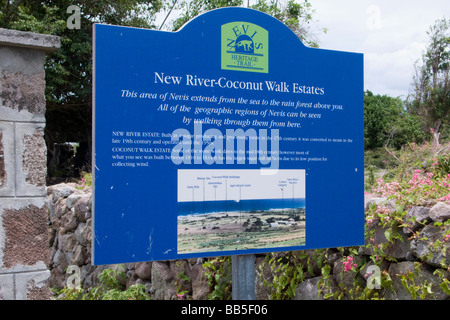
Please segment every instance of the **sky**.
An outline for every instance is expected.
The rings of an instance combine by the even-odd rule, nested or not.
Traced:
[[[408,0],[309,0],[315,11],[311,25],[311,30],[316,34],[320,48],[334,50],[364,53],[364,88],[376,94],[405,98],[411,92],[411,84],[414,73],[414,64],[421,61],[422,54],[426,49],[428,42],[427,32],[437,19],[450,18],[450,0],[430,0],[426,1]],[[320,33],[320,28],[328,28],[327,34]]]
[[[266,174],[259,170],[234,169],[228,170],[205,169],[203,170],[180,169],[178,172],[178,189],[177,193],[179,202],[191,201],[218,200],[268,199],[297,198],[305,198],[305,170],[276,170],[276,173]]]
[[[428,41],[427,32],[437,19],[450,18],[450,0],[429,0],[425,1],[413,0],[308,0],[315,12],[310,26],[311,30],[322,49],[364,53],[364,88],[377,94],[406,99],[411,90],[411,85],[414,73],[414,64],[421,61],[422,54],[426,49]],[[173,11],[169,17],[167,24],[177,16],[177,12]],[[159,26],[166,14],[161,14],[155,24]],[[328,29],[326,34],[320,31],[323,27]],[[251,4],[257,0],[247,0]],[[304,0],[296,0],[302,3]]]

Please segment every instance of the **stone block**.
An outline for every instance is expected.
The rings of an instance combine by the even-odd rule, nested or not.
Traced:
[[[408,209],[404,219],[406,227],[402,228],[404,233],[409,235],[423,227],[423,224],[431,222],[430,212],[430,208],[421,206],[413,206],[409,209]],[[413,222],[413,216],[415,220]]]
[[[15,187],[15,161],[14,138],[14,124],[11,122],[4,122],[0,121],[0,196],[9,196],[13,197],[15,194],[14,185]]]
[[[47,204],[43,198],[32,198],[26,199],[10,198],[4,198],[0,203],[0,273],[11,272],[18,272],[38,270],[45,268],[48,263],[49,257],[48,239],[49,235],[47,228]]]
[[[333,293],[337,291],[338,289],[334,276],[330,276],[330,278],[325,280],[321,277],[316,277],[307,279],[299,284],[296,290],[295,297],[294,295],[293,300],[324,300],[325,295]]]
[[[46,199],[46,183],[47,153],[44,137],[44,129],[46,120],[45,83],[44,65],[46,54],[61,47],[59,37],[0,28],[0,198],[0,299],[32,300],[37,299],[48,299],[50,295],[48,281],[50,274],[48,267],[50,257],[48,223],[48,211]]]
[[[0,45],[15,47],[33,48],[37,50],[42,51],[48,52],[56,50],[60,48],[60,39],[58,36],[39,34],[31,32],[24,31],[20,31],[8,29],[0,28]]]
[[[50,289],[48,285],[48,281],[50,277],[50,270],[43,270],[39,271],[20,273],[15,274],[15,300],[47,300],[51,297],[51,293]]]
[[[151,277],[152,281],[152,300],[171,300],[175,296],[176,290],[174,283],[175,279],[174,274],[171,272],[169,263],[164,261],[156,261],[152,263]]]
[[[391,264],[388,272],[392,279],[392,286],[395,291],[387,290],[384,296],[385,299],[390,300],[411,300],[412,298],[411,293],[407,290],[402,282],[402,278],[406,280],[408,286],[416,286],[420,284],[431,284],[431,291],[430,291],[427,299],[436,300],[446,300],[449,296],[438,286],[441,282],[438,275],[433,272],[433,268],[425,264],[420,264],[416,265],[414,262],[408,261],[396,263]],[[448,272],[445,272],[445,277],[448,277]],[[422,293],[420,290],[418,294]]]
[[[0,45],[0,108],[1,120],[16,121],[45,122],[45,111],[46,107],[45,96],[45,74],[43,64],[45,60],[45,53],[29,49],[6,47]]]
[[[14,300],[15,296],[14,297],[15,292],[14,287],[14,275],[12,274],[0,274],[0,300]]]
[[[411,241],[411,250],[414,255],[423,261],[435,267],[442,267],[443,265],[450,266],[450,255],[447,253],[450,252],[450,243],[444,239],[450,230],[450,226],[439,227],[432,225],[426,225],[420,232],[419,238]]]
[[[433,220],[433,221],[440,222],[444,222],[450,219],[450,205],[447,204],[443,202],[439,202],[431,208],[429,212],[430,216]]]
[[[47,151],[44,136],[44,124],[38,123],[18,123],[15,125],[16,165],[16,196],[46,196],[46,181],[47,159]]]

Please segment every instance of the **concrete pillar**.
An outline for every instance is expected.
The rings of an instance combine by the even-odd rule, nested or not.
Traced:
[[[46,193],[46,147],[44,139],[45,115],[45,80],[44,63],[47,53],[58,49],[60,45],[59,37],[0,28],[0,300],[18,300],[49,299],[50,293],[47,283],[50,273],[47,266],[49,257]]]

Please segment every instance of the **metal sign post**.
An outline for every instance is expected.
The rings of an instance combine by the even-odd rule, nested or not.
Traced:
[[[247,255],[232,255],[232,300],[255,300],[255,264],[256,256],[252,254]]]

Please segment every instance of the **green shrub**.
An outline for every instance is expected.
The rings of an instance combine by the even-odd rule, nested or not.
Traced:
[[[208,296],[208,299],[213,300],[231,300],[232,296],[232,291],[231,282],[232,278],[231,271],[231,256],[225,256],[209,259],[202,264],[205,270],[205,275],[208,281],[208,284],[212,291]]]
[[[58,291],[54,290],[55,300],[149,300],[151,299],[146,290],[145,285],[137,284],[131,286],[125,290],[118,280],[119,277],[125,278],[124,267],[120,266],[123,271],[112,269],[106,269],[101,272],[98,277],[101,284],[97,287],[91,287],[84,289],[80,287],[76,287],[74,288],[66,286],[62,289]]]

